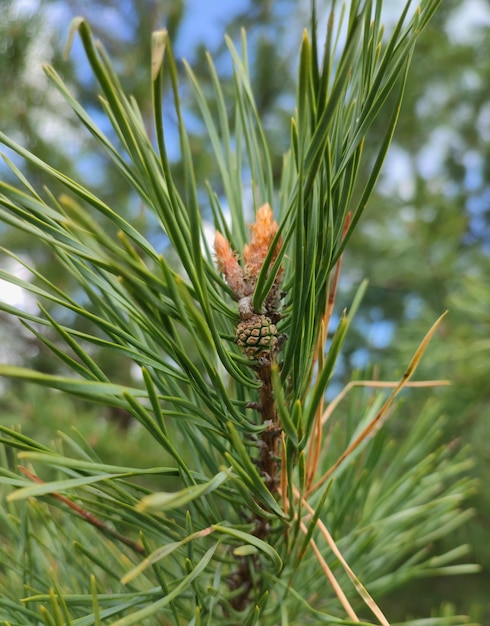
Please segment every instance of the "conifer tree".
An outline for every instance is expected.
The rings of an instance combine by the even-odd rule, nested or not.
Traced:
[[[169,33],[157,30],[152,37],[151,80],[155,138],[153,142],[135,98],[126,93],[105,52],[81,17],[73,23],[100,88],[100,106],[113,127],[114,141],[97,126],[52,66],[45,67],[48,78],[113,162],[115,170],[156,221],[169,244],[162,255],[140,230],[87,186],[47,163],[2,133],[3,143],[40,172],[47,185],[35,188],[14,161],[6,160],[18,182],[0,184],[0,216],[4,223],[43,243],[76,281],[82,296],[71,296],[12,249],[5,253],[31,271],[32,281],[5,271],[0,276],[31,291],[40,302],[37,314],[1,304],[3,312],[16,316],[71,374],[51,374],[12,365],[0,365],[0,374],[128,412],[148,433],[161,454],[161,465],[140,467],[107,464],[75,430],[48,446],[12,428],[0,427],[5,451],[1,477],[6,503],[0,522],[7,545],[3,565],[1,606],[7,623],[84,624],[266,624],[369,623],[390,624],[375,599],[413,577],[473,571],[472,565],[451,564],[465,553],[464,546],[443,554],[431,555],[430,545],[469,517],[463,505],[473,485],[465,476],[468,460],[439,444],[439,422],[431,405],[422,410],[400,450],[393,450],[382,428],[401,390],[440,382],[411,380],[441,318],[420,339],[399,381],[355,381],[327,406],[326,395],[336,361],[365,289],[363,282],[335,328],[331,328],[342,255],[373,191],[396,126],[413,48],[439,3],[427,0],[413,13],[408,2],[393,32],[384,37],[380,3],[352,1],[346,8],[332,4],[324,48],[317,43],[315,11],[299,52],[297,106],[289,129],[291,144],[283,159],[280,183],[276,186],[269,147],[250,86],[246,34],[239,50],[228,40],[234,71],[234,100],[226,102],[213,61],[208,66],[214,93],[212,108],[189,64],[186,75],[213,148],[212,158],[221,177],[223,193],[197,180]],[[177,187],[167,149],[162,97],[164,80],[170,82],[183,162],[184,184]],[[130,385],[92,358],[95,347],[130,359],[139,374]],[[375,390],[337,422],[331,415],[353,386]],[[375,144],[369,132],[380,115],[385,121],[384,138]],[[63,319],[63,310],[88,323],[83,329]],[[461,623],[463,618],[446,614],[433,624]],[[370,164],[368,177],[360,177],[365,158]],[[51,340],[45,330],[53,331],[65,346]],[[206,222],[212,223],[213,241],[206,236]]]

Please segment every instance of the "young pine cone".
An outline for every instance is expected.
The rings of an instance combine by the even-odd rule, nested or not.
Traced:
[[[277,345],[278,341],[276,326],[271,322],[270,318],[262,314],[253,314],[252,316],[239,322],[236,333],[236,343],[249,358],[256,359],[262,356],[266,356],[272,353]]]

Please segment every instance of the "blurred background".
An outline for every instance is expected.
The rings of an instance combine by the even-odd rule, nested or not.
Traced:
[[[483,624],[490,624],[490,223],[490,1],[486,0],[445,0],[416,48],[397,132],[377,188],[345,255],[337,311],[348,304],[361,279],[368,278],[370,284],[331,389],[332,398],[354,374],[391,380],[402,374],[423,334],[444,310],[450,309],[441,331],[424,357],[417,378],[451,379],[451,387],[407,392],[388,426],[394,437],[404,438],[412,419],[427,400],[437,404],[438,412],[447,417],[443,439],[449,446],[467,446],[480,486],[471,503],[475,513],[453,543],[471,543],[473,559],[481,565],[481,574],[413,583],[381,604],[394,621],[410,616],[423,617],[449,599],[459,613],[468,613]],[[83,180],[94,192],[140,227],[159,251],[165,252],[166,239],[136,199],[44,76],[41,64],[52,63],[84,106],[110,137],[112,132],[98,102],[98,92],[76,39],[68,61],[61,57],[73,16],[84,15],[112,58],[127,93],[134,94],[151,135],[150,48],[152,31],[165,27],[170,32],[177,57],[189,59],[205,90],[210,81],[204,51],[210,50],[226,87],[233,79],[224,33],[239,43],[240,29],[246,28],[255,98],[271,145],[276,177],[280,178],[282,155],[289,145],[289,120],[294,110],[298,51],[303,29],[309,27],[310,1],[295,0],[0,0],[0,129],[68,176]],[[159,451],[125,414],[87,405],[43,389],[0,381],[0,423],[21,425],[25,434],[47,441],[75,423],[109,463],[126,456],[139,457],[142,466],[158,460]],[[23,326],[0,314],[0,359],[5,362],[31,366],[47,373],[63,369]],[[37,269],[74,297],[82,297],[45,248],[23,240],[20,234],[0,225],[0,244],[35,262]],[[203,190],[203,211],[206,215],[205,180],[220,189],[209,155],[209,146],[184,80],[182,90],[198,181]],[[177,181],[181,171],[175,117],[169,96],[165,120],[169,151]],[[107,371],[117,371],[117,380],[129,383],[133,376],[131,364],[102,351],[97,357]],[[34,299],[0,281],[0,297],[24,308],[37,308]],[[385,12],[387,34],[404,3],[390,0]],[[318,0],[318,37],[324,33],[329,2]],[[23,266],[1,254],[0,267],[23,275]],[[16,161],[33,184],[42,184],[38,173]],[[12,173],[0,165],[0,175],[8,180]],[[382,120],[378,120],[380,139],[383,133]]]

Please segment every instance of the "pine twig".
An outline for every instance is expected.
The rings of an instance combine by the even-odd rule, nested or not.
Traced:
[[[98,529],[123,543],[133,550],[142,555],[146,555],[146,550],[142,545],[132,540],[126,536],[111,528],[104,522],[85,509],[68,498],[54,491],[51,495],[62,502],[83,519]],[[46,484],[40,478],[22,466],[18,466],[18,469],[31,480],[39,484]]]

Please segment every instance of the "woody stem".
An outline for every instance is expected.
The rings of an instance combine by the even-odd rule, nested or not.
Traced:
[[[259,394],[259,410],[261,414],[263,423],[266,424],[266,428],[261,435],[261,444],[258,465],[264,478],[265,483],[271,492],[276,491],[278,484],[278,478],[279,470],[278,463],[280,432],[279,420],[273,394],[272,383],[271,361],[264,359],[264,363],[260,363],[256,368],[257,376],[261,382]]]
[[[279,456],[279,446],[281,430],[279,424],[279,418],[274,400],[272,385],[272,364],[270,359],[262,358],[255,367],[256,374],[261,383],[257,408],[262,417],[262,422],[266,425],[266,429],[262,432],[259,456],[257,463],[265,484],[272,493],[278,492],[280,467],[278,460]],[[249,601],[249,594],[253,586],[254,575],[253,571],[258,565],[258,558],[242,557],[239,561],[237,569],[230,581],[232,587],[236,589],[241,588],[241,593],[232,600],[232,606],[238,610],[243,610]],[[268,520],[255,514],[253,534],[260,539],[265,539],[270,531]]]

